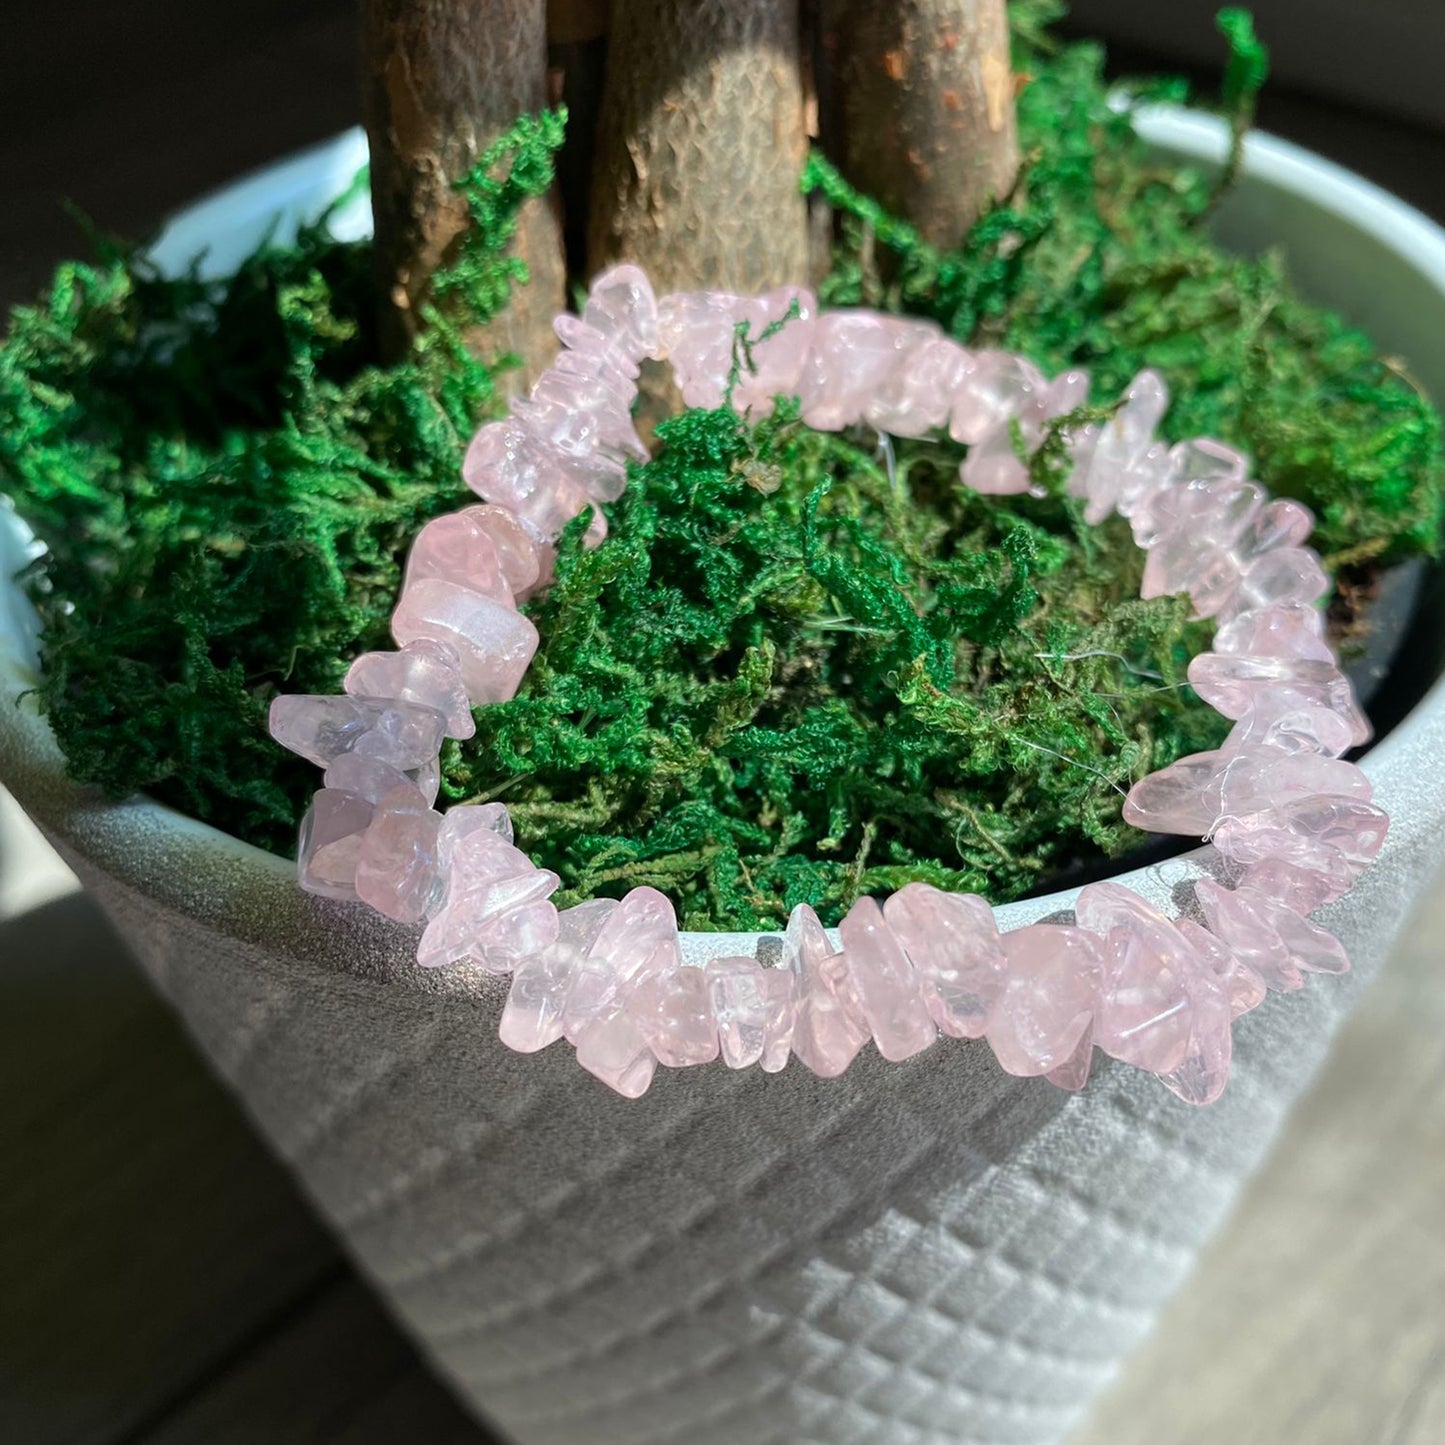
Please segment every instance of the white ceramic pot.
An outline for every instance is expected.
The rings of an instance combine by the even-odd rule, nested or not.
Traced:
[[[586,1077],[563,1047],[522,1058],[495,1040],[504,981],[464,970],[421,972],[412,963],[414,936],[370,913],[301,895],[289,865],[141,798],[114,807],[68,782],[52,736],[29,702],[0,708],[0,774],[121,928],[143,966],[406,1328],[465,1401],[524,1445],[824,1445],[1058,1441],[1145,1332],[1260,1159],[1436,866],[1444,812],[1445,692],[1437,685],[1364,764],[1395,823],[1378,864],[1326,920],[1353,953],[1355,972],[1270,1001],[1238,1025],[1234,1079],[1219,1105],[1193,1111],[1139,1071],[1105,1064],[1080,1096],[1002,1075],[985,1047],[945,1041],[900,1066],[866,1051],[842,1080],[822,1083],[795,1063],[778,1076],[720,1067],[661,1072],[646,1098],[627,1103]],[[1253,140],[1243,184],[1219,222],[1233,245],[1286,245],[1304,290],[1347,311],[1445,397],[1445,233],[1364,182],[1280,141]],[[312,213],[350,178],[364,151],[352,135],[233,188],[177,220],[160,249],[173,262],[208,242],[220,267],[257,239],[276,209]],[[32,616],[13,588],[0,597],[0,697],[14,698],[34,679]],[[1154,139],[1173,152],[1217,157],[1224,141],[1215,123],[1174,112],[1147,121]],[[1142,894],[1164,900],[1201,865],[1189,857],[1127,878]],[[1069,909],[1069,894],[1000,909],[1006,926]],[[691,935],[690,956],[757,947],[759,939]],[[18,562],[24,531],[0,513],[0,540]]]

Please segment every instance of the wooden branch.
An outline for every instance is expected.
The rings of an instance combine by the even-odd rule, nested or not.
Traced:
[[[822,0],[822,49],[827,73],[823,125],[823,146],[852,184],[913,224],[935,245],[955,245],[983,211],[1013,188],[1019,164],[1006,0]]]
[[[711,287],[749,292],[807,279],[806,209],[797,188],[807,146],[799,51],[798,0],[622,0],[614,6],[590,218],[589,265],[593,271],[624,258],[644,266],[658,290]]]
[[[451,183],[470,169],[482,151],[521,114],[542,109],[546,103],[546,0],[364,0],[362,58],[365,119],[371,146],[373,207],[384,348],[391,357],[403,353],[414,335],[432,273],[450,255],[467,223],[466,207]],[[531,284],[517,289],[507,310],[492,325],[472,330],[467,343],[481,357],[515,350],[534,371],[556,350],[549,323],[564,304],[564,269],[559,221],[552,203],[530,202],[520,217],[515,249],[531,270]]]

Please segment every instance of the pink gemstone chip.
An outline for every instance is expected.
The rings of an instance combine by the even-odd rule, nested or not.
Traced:
[[[392,633],[402,645],[427,639],[452,646],[460,656],[461,673],[471,703],[478,706],[508,700],[515,694],[539,643],[536,627],[512,607],[437,578],[423,578],[405,589],[392,616]]]
[[[1097,941],[1083,930],[1054,924],[1035,924],[1002,935],[1009,973],[985,1035],[1004,1071],[1023,1077],[1044,1075],[1060,1068],[1073,1058],[1090,1027],[1097,1003],[1104,962]]]
[[[792,911],[784,941],[784,957],[787,967],[796,977],[797,1000],[792,1049],[801,1062],[819,1077],[830,1078],[844,1073],[868,1038],[868,1026],[844,956],[833,949],[813,909],[800,904]]]
[[[298,876],[302,890],[323,897],[348,901],[356,901],[355,877],[363,836],[373,817],[374,805],[356,794],[339,789],[326,788],[317,791],[301,825],[298,853]]]
[[[394,790],[380,800],[362,841],[356,872],[356,896],[376,910],[402,923],[417,923],[427,916],[438,901],[442,885],[438,867],[437,840],[441,816],[422,804],[411,785]]]
[[[842,921],[838,930],[859,1002],[879,1053],[891,1061],[901,1061],[928,1047],[938,1034],[909,958],[887,924],[882,909],[873,898],[859,898]]]
[[[657,1061],[668,1067],[680,1068],[710,1063],[719,1057],[719,1029],[711,1011],[708,981],[703,968],[685,965],[646,975],[628,994],[627,1009]]]
[[[278,743],[324,769],[344,753],[359,749],[403,772],[428,764],[437,756],[447,722],[440,712],[406,702],[363,699],[331,695],[280,695],[271,702],[268,731]]]
[[[1004,985],[1005,959],[992,909],[984,899],[974,894],[950,894],[922,883],[910,883],[891,896],[884,904],[884,916],[911,960],[929,1012],[942,1033],[961,1038],[980,1038],[985,1032],[990,1014]]]
[[[445,716],[447,735],[461,740],[473,736],[476,728],[461,675],[459,654],[450,645],[422,638],[395,652],[370,652],[359,655],[347,671],[344,686],[347,695],[370,700],[391,700],[428,708]]]
[[[557,937],[551,945],[515,966],[508,998],[501,1017],[499,1035],[504,1044],[519,1052],[535,1052],[563,1037],[565,1006],[574,972],[582,966],[600,930],[617,906],[614,900],[602,899],[589,901],[557,913]]]

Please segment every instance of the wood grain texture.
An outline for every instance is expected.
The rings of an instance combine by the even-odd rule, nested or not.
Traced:
[[[797,185],[807,150],[797,0],[626,0],[614,7],[591,206],[589,264],[593,272],[621,259],[645,268],[657,291],[709,288],[755,292],[808,276],[806,209]]]
[[[468,225],[467,207],[453,185],[519,114],[539,111],[546,106],[546,0],[364,0],[362,34],[363,109],[372,155],[372,195],[384,343],[391,354],[401,355],[417,329],[433,272],[451,257]],[[560,218],[550,197],[530,201],[519,215],[514,252],[526,265],[531,278],[496,322],[467,331],[468,348],[484,359],[515,351],[527,365],[508,380],[514,386],[540,369],[556,347],[550,323],[566,301]]]
[[[981,213],[1014,188],[1019,160],[1005,0],[905,0],[885,5],[873,0],[822,0],[823,145],[851,183],[912,223],[936,246],[955,246]]]

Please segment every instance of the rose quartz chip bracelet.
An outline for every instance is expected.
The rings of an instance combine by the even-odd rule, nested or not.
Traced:
[[[788,287],[751,300],[717,293],[655,297],[639,269],[621,265],[595,281],[581,315],[557,318],[562,353],[507,419],[482,427],[465,456],[465,481],[486,503],[428,523],[412,547],[392,625],[399,651],[364,654],[350,666],[343,696],[280,696],[270,712],[273,737],[326,770],[300,834],[300,886],[328,898],[358,900],[405,924],[425,923],[417,958],[426,967],[469,961],[512,978],[500,1039],[524,1053],[567,1038],[584,1068],[629,1098],[647,1090],[657,1065],[783,1068],[792,1054],[821,1077],[841,1074],[870,1037],[885,1059],[905,1060],[943,1035],[986,1039],[1004,1070],[1081,1089],[1095,1048],[1153,1073],[1191,1104],[1216,1099],[1229,1073],[1232,1021],[1274,991],[1300,988],[1303,973],[1347,970],[1341,944],[1307,915],[1345,892],[1380,849],[1388,823],[1363,772],[1340,756],[1370,731],[1325,639],[1319,605],[1329,583],[1307,541],[1311,514],[1247,481],[1244,456],[1207,438],[1168,447],[1155,437],[1169,398],[1156,373],[1139,374],[1110,422],[1073,431],[1070,488],[1094,524],[1117,511],[1147,552],[1143,596],[1188,593],[1199,616],[1218,619],[1214,650],[1192,659],[1188,677],[1199,696],[1236,724],[1221,749],[1184,758],[1134,785],[1123,816],[1142,829],[1211,839],[1236,885],[1196,884],[1203,922],[1167,918],[1117,883],[1090,884],[1076,900],[1076,925],[1034,924],[1001,935],[985,900],[911,883],[884,902],[860,898],[841,923],[837,948],[807,905],[794,909],[776,968],[742,956],[684,965],[673,905],[651,887],[558,911],[549,899],[560,882],[514,846],[506,808],[496,802],[435,811],[441,740],[474,734],[472,708],[512,697],[539,643],[516,604],[548,579],[556,536],[569,520],[592,507],[591,545],[606,535],[599,505],[622,494],[628,457],[647,457],[630,419],[640,361],[665,356],[690,407],[723,404],[740,323],[756,341],[729,398],[738,411],[768,412],[776,394],[799,397],[804,423],[830,431],[863,423],[887,434],[919,438],[942,428],[968,449],[961,482],[987,493],[1021,493],[1031,486],[1014,437],[1036,446],[1049,423],[1087,400],[1088,376],[1072,371],[1050,381],[1021,356],[962,348],[930,323],[858,310],[819,312],[809,292]]]

